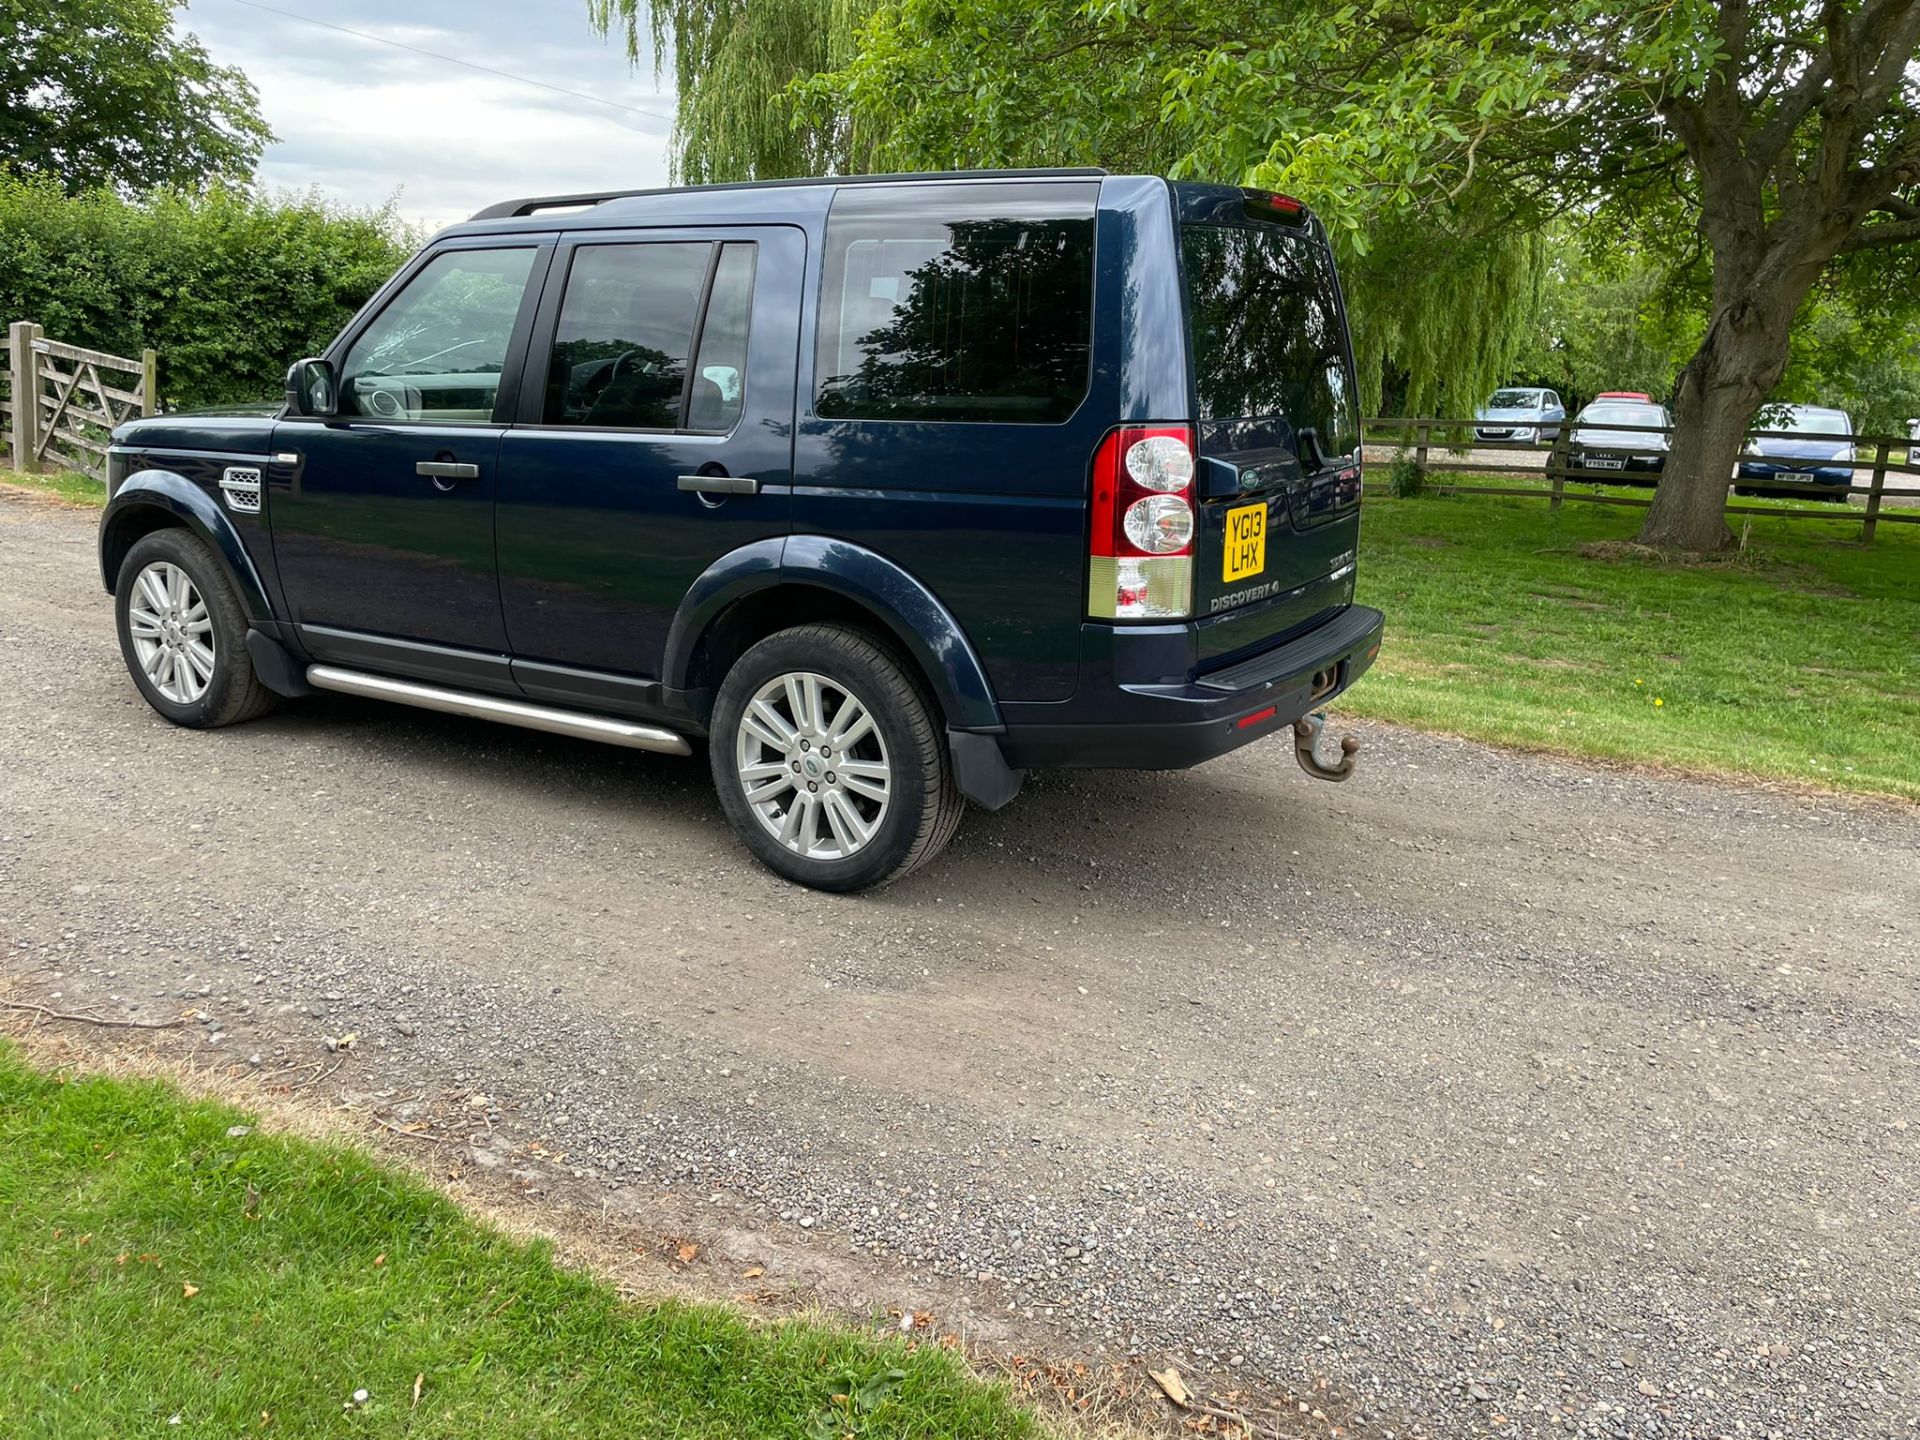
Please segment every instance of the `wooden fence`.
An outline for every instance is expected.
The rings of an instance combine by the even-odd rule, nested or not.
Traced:
[[[1572,419],[1561,422],[1552,442],[1478,439],[1473,420],[1426,417],[1365,419],[1366,444],[1405,452],[1424,475],[1532,476],[1545,483],[1527,487],[1473,484],[1428,479],[1429,492],[1546,498],[1553,509],[1570,499],[1591,503],[1645,508],[1652,498],[1601,492],[1597,486],[1631,484],[1628,471],[1574,465],[1571,453]],[[1872,540],[1880,523],[1920,523],[1920,509],[1885,508],[1887,500],[1920,502],[1920,449],[1903,436],[1837,435],[1828,438],[1852,444],[1857,459],[1830,466],[1853,470],[1853,484],[1839,486],[1771,477],[1742,479],[1729,475],[1729,488],[1757,490],[1782,498],[1808,498],[1844,502],[1832,509],[1729,503],[1727,512],[1791,519],[1840,520],[1862,525],[1862,540]],[[1577,429],[1586,433],[1672,434],[1672,427],[1583,423]],[[1516,452],[1543,457],[1538,464],[1472,455],[1472,451]],[[1763,443],[1770,439],[1807,439],[1806,433],[1755,429],[1748,438]],[[1634,475],[1650,487],[1658,476],[1653,471]],[[1609,450],[1604,441],[1588,441],[1587,450]],[[1850,501],[1861,496],[1865,507],[1856,513]],[[1858,483],[1862,469],[1870,472],[1867,484]],[[1620,451],[1643,449],[1622,442]]]
[[[12,468],[29,472],[55,468],[73,469],[104,480],[108,439],[112,428],[130,417],[155,413],[157,392],[157,355],[150,348],[135,360],[46,339],[33,322],[13,322],[8,331],[6,395],[0,406],[10,425]],[[130,383],[112,383],[108,377],[132,377]]]

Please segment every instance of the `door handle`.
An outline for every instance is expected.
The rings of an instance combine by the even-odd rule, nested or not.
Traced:
[[[760,483],[756,478],[697,474],[677,476],[677,483],[679,491],[725,495],[757,495],[760,489]]]
[[[416,475],[439,479],[478,479],[479,471],[477,464],[440,461],[421,461],[416,464]]]

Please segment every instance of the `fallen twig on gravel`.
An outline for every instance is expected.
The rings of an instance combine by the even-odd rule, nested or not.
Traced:
[[[301,1082],[297,1085],[290,1087],[289,1093],[296,1096],[307,1090],[313,1089],[331,1078],[348,1062],[343,1057],[334,1066],[312,1080]]]
[[[368,1114],[367,1118],[372,1119],[375,1123],[397,1135],[407,1138],[432,1143],[445,1143],[447,1137],[406,1130],[376,1115]]]
[[[180,1019],[164,1022],[147,1022],[107,1018],[81,1014],[55,1011],[46,1006],[28,1002],[0,1000],[0,1006],[12,1010],[36,1013],[49,1019],[89,1024],[103,1027],[154,1030],[179,1028],[186,1022]]]

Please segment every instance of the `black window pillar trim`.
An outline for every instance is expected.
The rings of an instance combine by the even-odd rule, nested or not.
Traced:
[[[492,423],[499,425],[512,425],[520,406],[523,373],[529,368],[531,339],[535,331],[535,319],[546,293],[556,247],[551,239],[538,247],[512,331],[496,395]]]
[[[683,434],[688,430],[693,379],[699,362],[715,277],[725,246],[720,243],[710,243],[708,265],[696,309],[694,326],[685,369],[676,429]]]

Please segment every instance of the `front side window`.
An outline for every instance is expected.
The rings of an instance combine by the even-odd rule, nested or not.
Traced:
[[[1095,185],[988,185],[847,187],[836,196],[828,222],[816,368],[816,413],[827,418],[1053,423],[1068,419],[1087,392],[1090,381]]]
[[[492,420],[501,376],[536,252],[531,247],[493,250],[450,250],[433,257],[353,343],[342,366],[340,413],[379,419],[454,423]]]

